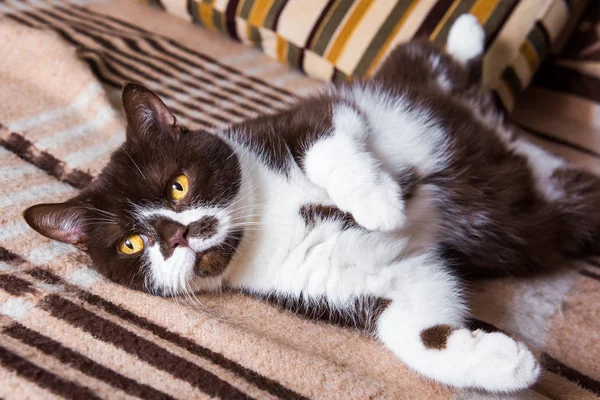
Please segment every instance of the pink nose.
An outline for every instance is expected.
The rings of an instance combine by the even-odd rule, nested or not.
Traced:
[[[169,247],[174,248],[178,246],[180,246],[187,247],[189,244],[186,237],[187,235],[187,228],[183,226],[181,226],[177,228],[167,240]]]
[[[161,242],[170,248],[173,249],[179,246],[185,247],[190,246],[187,239],[188,229],[187,227],[175,221],[165,218],[161,218],[152,222],[157,233],[159,234]]]

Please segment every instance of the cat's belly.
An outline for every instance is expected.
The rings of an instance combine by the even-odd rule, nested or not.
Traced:
[[[364,294],[385,296],[394,277],[400,274],[396,260],[421,254],[431,248],[432,234],[437,227],[436,214],[431,197],[433,193],[424,185],[416,191],[406,208],[408,223],[401,232],[389,232],[369,231],[357,225],[350,215],[337,210],[325,192],[306,181],[303,175],[294,180],[280,181],[271,180],[273,188],[265,199],[265,209],[260,228],[246,231],[245,237],[224,277],[226,284],[230,287],[262,294],[279,293],[283,295],[301,296],[313,298],[324,296],[335,302]],[[310,215],[311,205],[321,209],[320,215]]]
[[[341,302],[365,294],[384,296],[390,289],[396,271],[389,266],[407,250],[408,241],[397,234],[367,231],[359,227],[350,229],[341,221],[322,221],[310,229],[299,221],[298,226],[286,234],[281,232],[272,249],[266,247],[256,253],[256,259],[239,262],[226,279],[231,287],[263,294],[277,294],[308,298],[327,297],[332,303]],[[292,244],[284,252],[281,247],[285,244]],[[294,237],[293,231],[301,233],[301,237]]]

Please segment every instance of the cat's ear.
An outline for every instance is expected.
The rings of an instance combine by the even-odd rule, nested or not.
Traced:
[[[142,85],[129,83],[125,86],[122,93],[122,100],[129,127],[128,132],[128,137],[135,139],[145,135],[162,134],[177,137],[185,130],[168,108],[156,94]]]
[[[34,205],[26,210],[23,215],[28,225],[41,234],[49,238],[74,245],[83,250],[87,250],[87,236],[84,231],[85,221],[85,210],[80,206],[67,202],[63,203],[47,204]]]

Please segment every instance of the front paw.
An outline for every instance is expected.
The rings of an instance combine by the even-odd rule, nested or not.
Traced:
[[[391,231],[399,229],[403,227],[406,221],[404,200],[403,200],[400,187],[396,182],[391,180],[376,186],[364,187],[348,195],[336,202],[342,210],[350,213],[358,224],[369,230],[376,231]]]

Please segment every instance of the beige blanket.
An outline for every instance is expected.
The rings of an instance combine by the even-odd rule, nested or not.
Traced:
[[[20,215],[31,204],[67,200],[96,175],[125,136],[120,110],[112,106],[116,87],[128,80],[140,81],[160,93],[185,123],[198,127],[218,126],[265,112],[275,112],[319,85],[291,71],[255,51],[135,3],[117,1],[86,4],[85,8],[56,1],[0,1],[0,397],[7,399],[40,398],[189,398],[440,399],[523,398],[577,399],[595,398],[600,392],[600,268],[596,261],[574,263],[570,271],[528,280],[504,279],[478,284],[471,289],[476,326],[507,331],[535,347],[546,368],[542,380],[532,390],[509,396],[489,397],[481,393],[453,390],[425,380],[409,370],[385,348],[357,331],[305,320],[243,295],[200,295],[184,303],[134,292],[104,280],[89,267],[89,259],[74,248],[47,240],[29,229]],[[598,172],[600,164],[592,155],[580,156],[554,143],[554,149]]]

